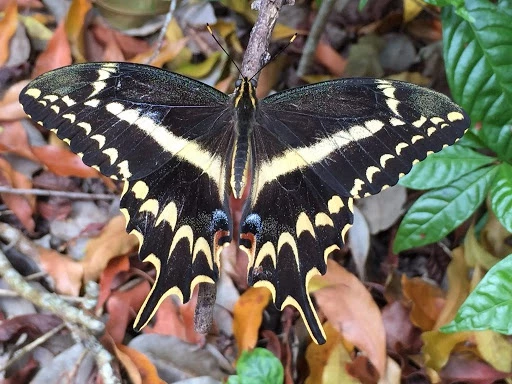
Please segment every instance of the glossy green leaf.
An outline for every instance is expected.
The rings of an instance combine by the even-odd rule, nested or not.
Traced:
[[[407,187],[415,189],[431,189],[446,186],[466,174],[493,162],[497,159],[479,153],[468,147],[455,145],[445,148],[440,152],[430,155],[423,161],[415,165],[410,172],[400,180],[400,184]]]
[[[446,70],[453,98],[468,112],[475,127],[475,131],[489,147],[503,159],[510,159],[512,155],[512,133],[510,128],[512,124],[512,12],[508,1],[500,1],[496,4],[487,0],[472,0],[466,2],[466,9],[475,22],[469,22],[458,16],[452,7],[443,8],[443,35]]]
[[[453,321],[440,329],[443,332],[455,332],[471,330],[491,330],[508,335],[512,334],[512,323],[510,315],[512,312],[512,255],[511,254],[490,269],[459,309],[455,318]]]
[[[278,358],[273,353],[266,349],[262,348],[256,348],[250,352],[244,351],[238,360],[236,366],[237,376],[230,376],[227,382],[229,384],[267,384],[282,383],[284,378],[284,370],[282,365]]]
[[[430,191],[421,196],[408,211],[401,223],[396,236],[393,249],[397,253],[403,250],[436,242],[444,237],[469,217],[483,201],[486,196],[497,169],[497,166],[488,166],[467,174],[456,180],[448,186]]]
[[[490,193],[491,197],[491,206],[496,216],[503,226],[510,232],[512,232],[512,165],[506,163],[501,164],[491,187]]]

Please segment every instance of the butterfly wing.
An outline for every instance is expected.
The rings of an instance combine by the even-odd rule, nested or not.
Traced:
[[[152,67],[125,63],[87,63],[61,68],[38,77],[21,92],[20,99],[28,115],[69,143],[72,150],[81,155],[85,163],[95,167],[105,175],[126,180],[121,201],[121,210],[127,221],[127,231],[137,236],[140,242],[139,258],[155,265],[157,273],[156,281],[137,318],[135,326],[139,328],[147,324],[164,298],[170,294],[176,294],[184,301],[188,300],[195,285],[201,282],[214,283],[218,276],[219,254],[222,247],[231,240],[231,224],[224,182],[226,169],[224,157],[230,150],[233,131],[232,110],[228,105],[228,96],[208,86],[185,77]]]
[[[279,309],[290,303],[301,312],[313,338],[320,343],[326,339],[307,291],[307,286],[312,276],[325,272],[327,255],[342,245],[346,233],[352,222],[352,199],[377,193],[384,188],[391,186],[417,162],[461,137],[469,125],[469,119],[463,111],[446,97],[433,91],[398,81],[368,79],[350,79],[327,82],[293,89],[267,97],[260,102],[252,148],[254,154],[253,181],[250,201],[242,217],[240,243],[249,256],[248,281],[254,285],[267,286],[273,293],[274,300]],[[268,201],[274,202],[270,208]]]

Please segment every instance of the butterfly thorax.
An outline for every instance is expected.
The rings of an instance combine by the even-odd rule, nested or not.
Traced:
[[[255,118],[254,118],[257,105],[257,100],[255,90],[255,84],[244,77],[236,87],[233,100],[234,104],[234,118],[235,138],[231,166],[231,172],[230,183],[233,195],[237,199],[241,198],[245,187],[247,185],[248,171],[251,159],[250,148],[249,142],[254,124]]]

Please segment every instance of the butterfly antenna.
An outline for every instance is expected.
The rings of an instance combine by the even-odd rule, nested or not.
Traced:
[[[214,34],[208,22],[206,25],[208,32],[209,32],[215,41],[219,46],[226,54],[231,61],[235,66],[239,72],[241,76],[243,76],[241,71],[239,67],[219,41]]]
[[[264,67],[271,63],[276,58],[293,43],[297,36],[297,33],[295,33],[290,39],[288,43],[282,48],[275,53],[266,64],[259,69],[249,80],[251,80],[255,77],[262,71]]]

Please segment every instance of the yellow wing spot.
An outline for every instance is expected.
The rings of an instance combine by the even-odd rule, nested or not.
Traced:
[[[449,147],[449,144],[443,144],[442,148],[445,149],[443,148]],[[461,138],[457,139],[454,141],[456,142]]]
[[[96,95],[100,92],[106,87],[106,83],[103,81],[96,81],[92,83],[93,88],[93,92],[89,95],[89,99],[90,98]]]
[[[119,172],[120,175],[125,179],[127,179],[131,177],[132,175],[129,169],[128,161],[126,159],[118,164]]]
[[[78,152],[77,155],[80,159],[83,159],[84,153],[82,152]]]
[[[109,177],[112,179],[117,181],[118,180],[120,179],[115,175],[110,175]]]
[[[388,98],[387,100],[386,98],[386,103],[393,113],[394,113],[399,116],[400,116],[400,113],[399,113],[397,108],[400,103],[398,100]]]
[[[100,81],[108,79],[111,75],[111,72],[102,67],[98,71],[98,76],[97,81]]]
[[[424,139],[424,137],[420,135],[416,135],[411,138],[411,143],[413,144],[420,140]]]
[[[53,105],[49,108],[52,109],[55,113],[59,114],[60,113],[60,109],[57,105]]]
[[[363,197],[367,197],[372,195],[368,192],[366,192]]]
[[[440,117],[434,117],[430,118],[430,121],[435,125],[440,124],[438,123],[443,123],[444,121],[444,119]]]
[[[408,147],[409,145],[407,143],[403,142],[401,143],[399,143],[395,148],[395,152],[396,150],[397,155],[400,155],[402,150]]]
[[[381,171],[382,170],[375,166],[371,166],[367,168],[366,172],[366,176],[369,182],[371,183],[375,174]]]
[[[400,174],[399,172],[399,178],[403,177],[404,175],[405,177],[405,173],[401,172]]]
[[[449,127],[449,124],[445,123],[443,123],[442,125],[441,123],[441,128],[444,128]]]
[[[128,210],[125,208],[121,208],[120,211],[124,217],[125,218],[125,222],[126,222],[125,226],[129,223],[130,219],[130,215]]]
[[[315,225],[316,227],[325,226],[329,226],[334,227],[334,224],[330,216],[325,213],[321,212],[320,212],[315,215]]]
[[[264,244],[263,245],[259,251],[255,261],[254,264],[255,267],[261,265],[265,257],[270,257],[272,261],[274,268],[276,268],[277,264],[277,257],[275,248],[272,242],[269,241]],[[252,266],[250,265],[247,267],[249,268]]]
[[[430,136],[435,133],[437,129],[434,127],[429,127],[427,130],[427,135]]]
[[[39,103],[44,106],[46,107],[47,106],[47,102],[43,100],[38,100],[38,104]]]
[[[313,225],[305,212],[301,212],[298,217],[296,224],[296,235],[298,239],[302,233],[303,232],[309,232],[313,238],[317,238],[316,237]]]
[[[434,154],[434,151],[427,151],[427,156],[432,155],[430,154]]]
[[[336,245],[334,244],[328,247],[324,250],[324,260],[326,264],[328,259],[328,258],[331,253],[336,250],[337,250],[341,249]]]
[[[192,262],[193,264],[198,254],[201,252],[205,255],[206,259],[211,270],[213,271],[213,259],[211,249],[209,244],[207,240],[203,237],[199,237],[196,241],[194,247],[192,258]]]
[[[36,88],[29,88],[25,93],[25,94],[34,98],[37,99],[39,98],[41,94],[41,90],[40,90]]]
[[[330,213],[330,214],[334,214],[339,213],[342,208],[344,207],[344,202],[339,196],[335,195],[328,201],[328,209]]]
[[[52,103],[53,103],[60,98],[56,95],[50,94],[51,95],[46,95],[42,98],[48,100]]]
[[[351,213],[355,212],[354,211],[353,198],[349,198],[348,201],[348,208]]]
[[[122,197],[128,192],[129,188],[129,184],[128,182],[124,182],[123,184],[123,188],[121,193],[121,197]]]
[[[424,116],[421,116],[420,119],[416,120],[411,124],[417,128],[420,128],[427,120],[428,119]]]
[[[62,99],[63,102],[69,107],[70,107],[76,104],[76,102],[67,95],[65,95]]]
[[[361,191],[363,185],[365,184],[364,181],[358,178],[354,180],[354,185],[352,189],[350,190],[350,194],[353,196],[359,196],[359,192]]]
[[[102,68],[107,71],[114,73],[115,73],[118,66],[118,64],[114,62],[107,62],[103,64]]]
[[[390,186],[386,184],[382,186],[381,191],[389,188]]]
[[[149,188],[145,182],[141,180],[138,180],[133,186],[131,190],[132,190],[134,194],[136,199],[145,199],[149,191]]]
[[[275,302],[276,298],[276,290],[274,286],[270,281],[266,280],[260,280],[253,284],[253,287],[264,287],[268,289],[271,293],[273,302]]]
[[[89,106],[95,108],[99,105],[100,101],[99,99],[91,99],[85,102],[84,101],[84,105]]]
[[[91,132],[92,128],[90,124],[85,122],[80,122],[76,125],[84,129],[86,135],[89,135]]]
[[[283,232],[280,236],[278,241],[277,252],[280,253],[281,249],[286,244],[290,245],[291,248],[294,255],[298,272],[300,268],[299,256],[296,242],[292,235],[288,232]]]
[[[346,236],[348,231],[352,226],[352,224],[345,224],[341,232],[341,237],[344,244],[346,241]]]
[[[177,221],[177,209],[176,205],[174,201],[171,201],[171,202],[167,204],[158,217],[155,226],[156,228],[163,221],[165,220],[170,225],[172,230],[174,231]],[[145,185],[140,187],[143,188],[147,188],[147,185],[143,184]],[[139,181],[136,183],[144,183],[140,181]],[[147,196],[147,191],[145,193]],[[137,193],[136,196],[137,198]]]
[[[143,203],[139,209],[139,212],[150,212],[155,218],[158,213],[159,208],[159,204],[157,200],[155,199],[148,199]]]
[[[457,120],[462,120],[464,119],[464,115],[459,112],[450,112],[447,116],[447,117],[450,122],[459,121]]]
[[[139,243],[139,253],[140,251],[144,241],[144,238],[142,234],[138,231],[134,229],[130,232],[130,235],[133,235],[138,239]]]
[[[61,139],[64,140],[62,141],[66,143],[66,144],[70,145],[71,142],[70,139],[66,138]]]
[[[111,165],[115,163],[118,158],[118,151],[114,148],[109,148],[103,151],[103,153],[109,157]]]
[[[396,157],[390,154],[385,154],[380,157],[380,161],[379,161],[382,168],[385,168],[386,164],[387,161],[395,158]]]
[[[105,144],[106,139],[105,136],[98,134],[91,136],[90,138],[98,142],[99,146],[99,149],[101,149]]]
[[[67,119],[72,123],[74,123],[76,119],[76,115],[72,114],[66,114],[62,116],[63,118]]]
[[[418,159],[414,159],[416,160],[413,160],[412,164],[414,165],[420,162],[420,160]]]
[[[190,249],[189,251],[191,255],[193,251],[194,240],[193,242],[193,232],[192,228],[188,225],[182,225],[176,232],[173,238],[169,253],[169,257],[172,255],[178,242],[183,239],[187,239],[189,243],[189,247]],[[184,254],[179,256],[184,257]]]
[[[101,171],[99,167],[100,166],[94,165],[93,165],[90,167],[101,173]]]
[[[124,110],[124,106],[122,104],[115,102],[113,102],[108,104],[104,107],[108,110],[107,111],[115,115],[117,115],[123,111]]]
[[[366,129],[367,129],[373,134],[377,133],[378,132],[384,127],[384,123],[382,121],[375,119],[367,121],[364,124]],[[367,136],[368,135],[364,136],[367,137]]]
[[[390,119],[390,124],[393,126],[397,126],[404,125],[405,123],[405,122],[397,118],[394,117]]]
[[[395,95],[394,94],[396,90],[394,87],[390,86],[383,89],[382,88],[382,93],[387,97],[393,99],[395,99]]]

